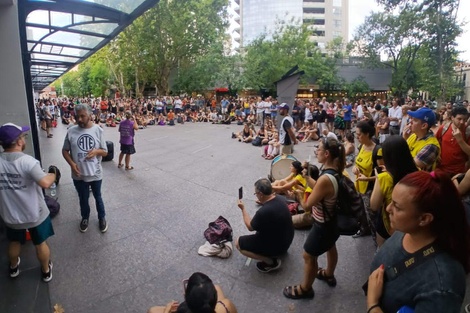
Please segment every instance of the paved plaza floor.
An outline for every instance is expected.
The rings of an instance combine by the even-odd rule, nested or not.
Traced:
[[[332,312],[366,312],[365,300],[361,287],[367,278],[374,249],[371,237],[360,238],[342,237],[338,240],[339,263],[335,274],[339,284],[334,289],[319,280],[314,282],[315,300],[289,300],[282,295],[283,286],[300,283],[303,271],[302,247],[309,231],[296,231],[294,241],[287,254],[282,257],[282,267],[279,271],[266,274],[257,272],[254,261],[249,261],[235,250],[232,256],[226,260],[199,256],[196,251],[205,241],[203,233],[209,223],[221,215],[229,219],[236,237],[250,233],[243,224],[241,212],[237,206],[238,188],[243,185],[245,192],[245,203],[252,216],[256,211],[253,182],[269,173],[272,163],[261,158],[261,148],[230,139],[232,131],[239,131],[242,126],[186,123],[172,127],[151,126],[136,133],[136,154],[132,156],[132,172],[117,168],[119,134],[116,128],[105,128],[105,138],[115,143],[114,161],[103,163],[104,175],[102,191],[109,227],[107,233],[100,234],[93,196],[89,230],[81,234],[78,229],[80,218],[78,198],[70,176],[70,168],[62,158],[61,150],[66,128],[61,124],[53,131],[54,137],[47,140],[41,131],[41,149],[44,168],[54,163],[62,170],[62,178],[57,190],[62,211],[53,221],[56,235],[49,240],[54,264],[53,279],[49,284],[41,282],[39,265],[31,241],[23,248],[20,277],[11,280],[7,273],[6,239],[4,233],[0,234],[0,263],[5,267],[0,276],[0,313],[53,312],[53,305],[60,304],[67,313],[117,313],[145,312],[152,305],[164,305],[171,300],[183,301],[183,280],[198,271],[208,274],[235,304],[240,312],[271,313]],[[313,142],[296,145],[294,154],[299,160],[314,159]],[[325,257],[319,257],[320,266],[325,264]]]

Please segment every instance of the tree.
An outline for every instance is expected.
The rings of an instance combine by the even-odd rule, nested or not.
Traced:
[[[342,90],[344,90],[349,98],[356,98],[358,94],[362,94],[365,93],[370,92],[370,88],[368,84],[363,76],[359,76],[348,83],[344,83],[342,87]]]
[[[378,3],[384,6],[384,12],[371,14],[360,28],[355,38],[355,46],[361,54],[370,58],[369,66],[381,66],[380,56],[385,55],[387,59],[382,65],[389,66],[393,69],[392,89],[399,95],[403,95],[411,89],[421,89],[427,91],[442,101],[454,92],[454,67],[457,58],[456,39],[462,32],[461,25],[455,20],[460,0],[377,0]],[[416,61],[419,54],[420,59]]]
[[[254,40],[244,49],[243,72],[245,88],[262,89],[266,89],[271,90],[273,94],[275,90],[274,82],[278,80],[288,71],[294,66],[298,64],[300,70],[304,70],[305,74],[302,78],[301,83],[308,83],[314,81],[335,81],[336,77],[335,62],[331,64],[329,56],[322,56],[321,52],[316,43],[310,39],[313,34],[311,25],[306,24],[300,25],[298,21],[292,19],[288,21],[277,21],[277,25],[272,35],[264,33]]]

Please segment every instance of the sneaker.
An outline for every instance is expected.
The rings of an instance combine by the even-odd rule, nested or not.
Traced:
[[[41,269],[42,275],[42,280],[45,282],[50,282],[52,279],[52,271],[53,265],[52,261],[49,260],[49,265],[48,263],[49,271],[46,273],[42,272],[42,270]]]
[[[257,262],[256,266],[257,270],[261,272],[266,273],[279,269],[281,266],[281,260],[276,258],[273,258],[273,264],[268,264],[264,262]]]
[[[16,266],[15,268],[11,268],[11,265],[9,269],[10,275],[11,278],[15,278],[15,277],[19,276],[20,272],[19,268],[20,262],[20,257],[18,257],[18,261]]]
[[[88,228],[88,219],[83,218],[81,221],[80,226],[79,228],[82,233],[86,232]]]
[[[105,219],[106,218],[101,218],[103,219],[99,219],[99,228],[102,233],[105,233],[107,231],[108,227],[107,223]]]

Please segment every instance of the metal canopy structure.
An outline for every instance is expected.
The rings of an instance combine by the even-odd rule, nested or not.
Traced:
[[[25,19],[27,50],[31,74],[32,86],[34,90],[39,91],[46,87],[72,68],[86,59],[100,49],[115,37],[138,17],[159,2],[159,0],[22,0],[20,8]]]

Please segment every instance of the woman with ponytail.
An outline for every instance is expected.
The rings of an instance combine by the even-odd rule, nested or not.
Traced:
[[[396,230],[377,252],[371,266],[371,274],[368,281],[367,300],[368,313],[395,312],[407,306],[417,312],[434,312],[459,313],[465,296],[466,282],[466,275],[469,271],[470,249],[469,232],[464,209],[457,190],[448,175],[441,171],[431,172],[417,171],[405,176],[393,189],[391,203],[387,206],[391,227]]]
[[[237,309],[231,301],[225,297],[224,293],[218,285],[214,285],[211,279],[206,275],[199,272],[194,272],[191,276],[185,283],[185,301],[180,304],[174,301],[168,303],[166,307],[153,307],[149,309],[148,313],[218,313],[237,313]]]

